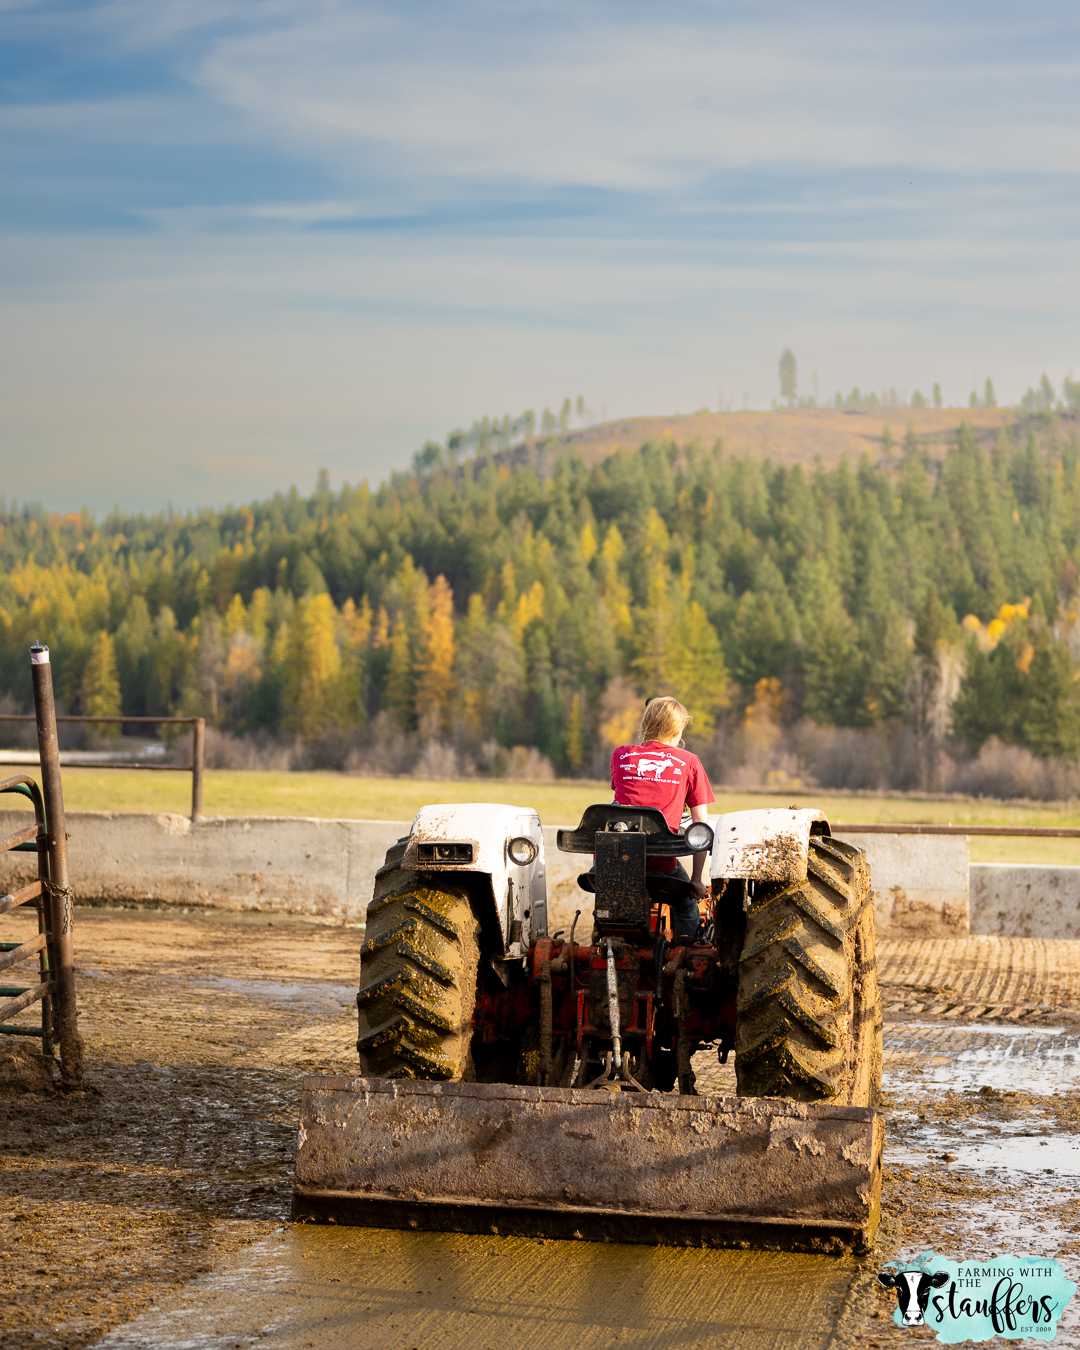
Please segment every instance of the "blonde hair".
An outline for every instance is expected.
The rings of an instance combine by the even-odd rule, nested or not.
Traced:
[[[642,716],[638,733],[638,744],[644,744],[654,740],[666,741],[680,738],[685,730],[692,722],[692,716],[684,706],[673,697],[657,697],[649,701]]]

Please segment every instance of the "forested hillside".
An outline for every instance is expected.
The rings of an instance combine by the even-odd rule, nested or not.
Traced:
[[[886,433],[878,459],[808,472],[662,440],[587,467],[573,453],[558,459],[548,477],[488,454],[457,464],[432,444],[388,484],[282,495],[246,507],[181,516],[59,516],[29,505],[1,515],[0,679],[17,704],[28,700],[27,648],[36,637],[52,646],[59,693],[69,710],[204,714],[232,737],[280,737],[316,761],[384,771],[487,772],[600,773],[611,745],[631,734],[643,694],[674,691],[695,713],[694,734],[716,773],[745,781],[869,775],[898,786],[941,786],[993,738],[1047,761],[1074,761],[1080,751],[1078,442],[1071,421],[1046,418],[1018,443],[1006,428],[987,446],[965,425],[943,461],[931,460],[914,431],[899,445]],[[859,770],[835,769],[837,744]]]

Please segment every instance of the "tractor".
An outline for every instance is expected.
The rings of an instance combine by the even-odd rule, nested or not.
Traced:
[[[360,959],[358,1077],[307,1080],[294,1206],[299,1217],[460,1227],[478,1221],[504,1232],[511,1217],[542,1232],[582,1233],[601,1214],[654,1221],[621,1226],[621,1240],[665,1240],[663,1219],[679,1241],[763,1243],[827,1250],[867,1244],[876,1225],[882,1132],[875,1106],[881,1079],[881,1017],[874,956],[874,913],[866,855],[834,837],[821,811],[795,808],[730,813],[672,831],[659,810],[610,804],[588,806],[576,828],[558,830],[557,848],[589,860],[577,883],[593,900],[591,921],[581,922],[585,901],[567,931],[549,933],[544,837],[537,812],[501,804],[425,806],[377,872]],[[708,851],[711,892],[695,934],[675,935],[668,908],[691,885],[646,863]],[[670,1173],[653,1177],[647,1148],[632,1184],[622,1175],[647,1123],[658,1152],[698,1179],[683,1202],[671,1208]],[[736,1098],[697,1093],[694,1056],[714,1047],[722,1064],[735,1052]]]

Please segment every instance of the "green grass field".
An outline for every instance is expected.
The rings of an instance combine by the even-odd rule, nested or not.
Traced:
[[[497,801],[534,807],[546,825],[576,824],[583,808],[591,802],[609,800],[609,785],[596,782],[535,783],[477,779],[449,781],[357,777],[331,773],[279,773],[212,770],[204,776],[204,813],[209,816],[290,815],[356,819],[409,820],[422,805],[438,802]],[[855,823],[917,822],[981,825],[1048,825],[1080,827],[1080,803],[1015,806],[992,802],[935,801],[910,797],[879,797],[809,790],[794,794],[717,792],[717,811],[792,805],[821,805],[832,821]],[[190,775],[71,767],[63,772],[66,809],[190,813]],[[1080,840],[972,838],[971,860],[1080,865]],[[0,795],[0,807],[18,809],[23,798]],[[0,771],[11,775],[21,770],[13,767]]]

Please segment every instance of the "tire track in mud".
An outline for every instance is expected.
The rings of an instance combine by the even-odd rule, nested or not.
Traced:
[[[0,1117],[0,1243],[16,1296],[0,1308],[0,1347],[85,1346],[151,1308],[213,1305],[224,1338],[230,1297],[259,1276],[255,1250],[279,1253],[288,1206],[300,1081],[303,1072],[355,1070],[355,989],[362,932],[273,918],[80,909],[76,931],[82,1030],[87,1040],[89,1091],[81,1096],[41,1092],[7,1096]],[[886,1017],[887,1129],[885,1224],[875,1261],[937,1243],[952,1256],[992,1255],[1006,1240],[1027,1241],[1031,1255],[1069,1253],[1080,1239],[1080,1216],[1072,1178],[966,1167],[962,1152],[979,1129],[983,1143],[1040,1148],[1039,1137],[1080,1130],[1065,1098],[959,1092],[914,1072],[934,1060],[978,1066],[1006,1034],[1021,1050],[997,1058],[1022,1076],[1079,1033],[1080,943],[979,938],[879,943],[884,1003],[936,1008],[1044,1005],[1043,1013],[985,1019],[993,1033],[975,1031],[971,1018],[898,1008]],[[641,1307],[636,1289],[671,1289],[654,1297],[656,1320],[619,1318],[615,1292],[595,1343],[703,1344],[721,1332],[748,1345],[773,1343],[753,1329],[766,1314],[783,1322],[795,1277],[758,1261],[753,1278],[781,1302],[720,1305],[710,1289],[737,1289],[746,1254],[688,1254],[686,1266],[645,1249],[602,1249],[595,1270],[638,1272],[610,1283],[627,1306]],[[428,1328],[441,1327],[435,1267],[397,1254],[394,1281],[377,1306],[365,1295],[371,1279],[331,1267],[334,1240],[359,1257],[357,1230],[309,1230],[284,1276],[298,1318],[322,1308],[394,1333],[379,1346],[416,1345],[406,1312],[415,1300]],[[871,1280],[848,1271],[844,1284],[814,1294],[814,1329],[804,1343],[873,1345],[897,1329],[872,1315],[883,1307]],[[509,1318],[478,1306],[458,1326],[464,1345],[537,1334],[547,1314],[521,1308]],[[479,1252],[497,1286],[504,1240],[477,1239],[483,1246],[454,1257],[462,1297]],[[707,1050],[694,1058],[700,1086],[712,1092],[734,1091],[734,1067]],[[581,1278],[558,1295],[557,1315],[585,1343]],[[540,1268],[541,1246],[525,1244],[504,1271],[561,1270],[551,1243]],[[589,1244],[577,1244],[567,1269],[579,1271]],[[722,1257],[702,1284],[705,1257]],[[1067,1327],[1056,1344],[1077,1344]]]

